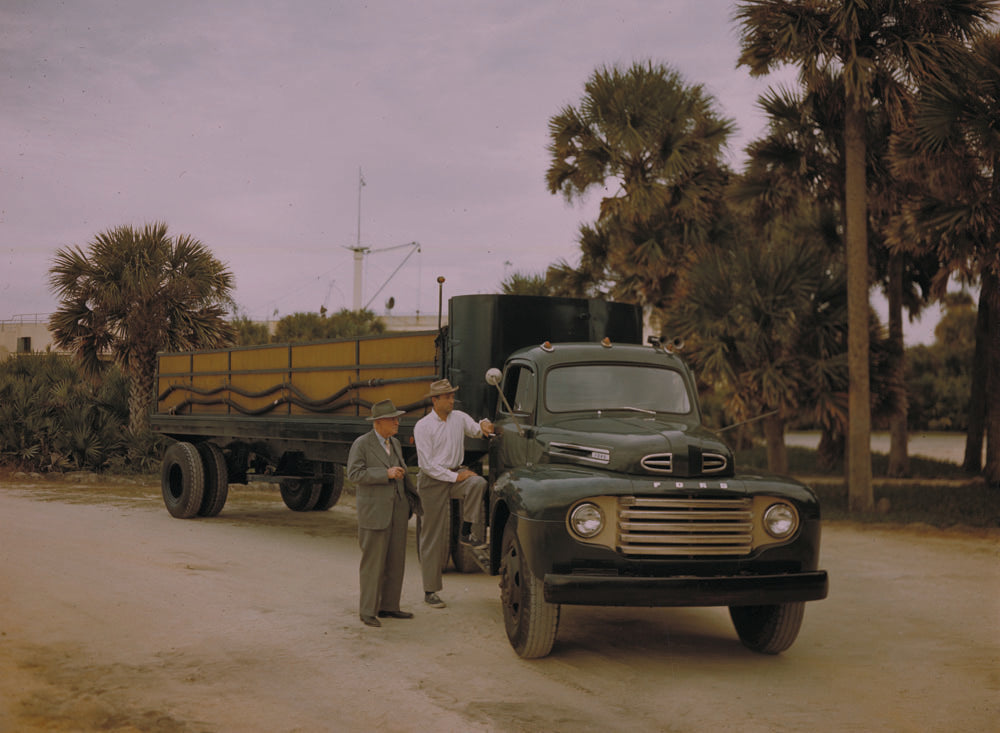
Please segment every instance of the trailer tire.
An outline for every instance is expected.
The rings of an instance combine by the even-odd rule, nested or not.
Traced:
[[[280,481],[280,492],[283,500],[287,507],[293,511],[304,512],[310,511],[316,506],[321,490],[321,485],[309,478],[285,479]]]
[[[336,505],[340,498],[343,490],[344,480],[344,466],[339,464],[334,464],[333,469],[334,477],[332,481],[322,482],[320,485],[320,492],[314,510],[319,511],[325,511]]]
[[[524,556],[515,530],[516,522],[512,520],[507,523],[504,530],[500,571],[501,604],[506,632],[511,645],[519,657],[527,659],[544,657],[550,653],[556,637],[560,615],[560,605],[546,602],[543,595],[542,581],[533,574]]]
[[[805,602],[793,602],[784,604],[752,606],[730,606],[729,611],[733,624],[743,645],[755,652],[766,654],[778,654],[789,648],[797,637],[803,617]]]
[[[201,458],[204,475],[204,491],[198,515],[204,517],[213,517],[218,515],[224,507],[228,497],[228,470],[224,454],[216,444],[207,441],[198,444],[197,448]]]
[[[176,518],[191,518],[197,514],[201,506],[204,490],[204,471],[200,454],[193,444],[186,442],[177,442],[168,447],[164,454],[161,466],[161,489],[164,502],[169,513]]]

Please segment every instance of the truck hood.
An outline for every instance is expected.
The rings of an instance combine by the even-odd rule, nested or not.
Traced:
[[[539,427],[535,436],[549,462],[583,465],[632,474],[666,477],[724,477],[733,475],[734,462],[731,450],[721,439],[704,427],[650,416],[614,415],[603,414],[565,418]]]

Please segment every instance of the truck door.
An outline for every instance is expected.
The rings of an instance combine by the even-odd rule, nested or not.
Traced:
[[[507,402],[498,399],[497,414],[495,423],[501,438],[494,441],[496,448],[491,465],[496,462],[498,471],[493,475],[498,476],[507,468],[524,465],[531,459],[530,447],[533,441],[535,419],[537,412],[537,375],[532,364],[516,362],[507,366],[502,383],[502,390]]]

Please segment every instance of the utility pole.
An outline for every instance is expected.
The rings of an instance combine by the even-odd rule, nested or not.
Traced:
[[[345,248],[353,251],[354,271],[354,285],[352,310],[358,312],[367,308],[415,252],[421,252],[420,244],[416,242],[376,249],[361,245],[361,197],[362,189],[366,184],[361,167],[359,165],[358,194],[357,237],[356,246]],[[374,252],[383,252],[403,248],[409,248],[410,252],[366,304],[363,301],[363,271],[364,257]]]
[[[353,253],[354,269],[353,304],[352,309],[356,312],[362,310],[363,290],[363,261],[367,248],[361,246],[361,190],[366,185],[361,167],[359,165],[358,196],[357,237],[356,246],[352,248]]]

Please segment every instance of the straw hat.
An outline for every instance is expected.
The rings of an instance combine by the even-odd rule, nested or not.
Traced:
[[[424,398],[428,398],[450,394],[458,391],[459,387],[453,387],[447,379],[442,379],[434,382],[430,385],[430,391],[424,395]]]

